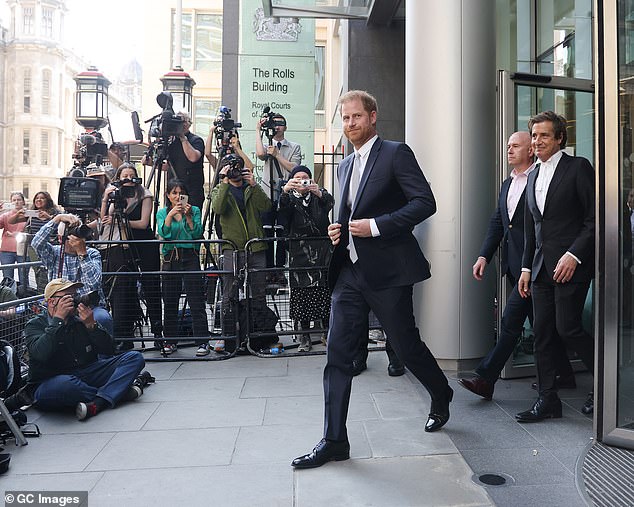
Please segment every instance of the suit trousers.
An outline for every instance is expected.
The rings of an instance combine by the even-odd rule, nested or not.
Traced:
[[[496,382],[501,372],[516,346],[527,317],[533,325],[533,305],[532,298],[522,298],[519,293],[517,283],[512,279],[508,279],[512,284],[513,288],[507,299],[502,318],[497,343],[482,360],[475,371],[477,375],[483,378],[492,384]],[[568,358],[566,348],[562,340],[557,336],[554,345],[554,358],[556,366],[556,373],[565,377],[573,375],[573,371]]]
[[[352,383],[352,363],[358,351],[360,341],[367,337],[368,313],[371,309],[380,321],[396,355],[429,392],[432,399],[440,399],[445,395],[448,384],[447,379],[426,345],[422,342],[414,320],[412,296],[412,286],[390,287],[382,289],[373,289],[368,286],[358,267],[347,261],[339,275],[333,291],[327,350],[327,361],[324,371],[325,420],[324,437],[329,440],[348,441],[346,422]]]
[[[590,372],[594,370],[594,338],[583,329],[582,322],[582,314],[590,282],[580,282],[556,283],[543,267],[532,285],[532,292],[534,312],[535,355],[538,377],[538,387],[540,396],[558,391],[555,386],[556,364],[555,360],[557,335],[561,337],[565,345],[574,350]]]

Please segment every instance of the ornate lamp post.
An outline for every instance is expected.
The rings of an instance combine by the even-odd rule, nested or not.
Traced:
[[[173,98],[173,108],[175,112],[184,110],[191,114],[192,110],[192,90],[195,83],[193,78],[179,66],[175,66],[173,70],[165,74],[161,79],[163,86],[163,91],[167,91],[171,93]]]
[[[108,88],[111,82],[100,73],[96,67],[90,67],[85,71],[80,73],[74,78],[76,85],[75,121],[87,130],[97,130],[107,125],[108,121]]]

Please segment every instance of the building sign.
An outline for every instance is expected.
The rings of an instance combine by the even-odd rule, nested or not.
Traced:
[[[239,70],[239,121],[244,125],[240,130],[241,142],[248,154],[255,149],[255,125],[267,106],[273,112],[282,114],[287,122],[286,138],[301,145],[304,163],[312,168],[314,143],[314,100],[315,60],[314,51],[315,37],[314,20],[289,18],[265,18],[261,5],[261,0],[245,0],[240,3],[241,7]],[[265,136],[263,144],[269,143]],[[256,172],[256,179],[261,175]]]

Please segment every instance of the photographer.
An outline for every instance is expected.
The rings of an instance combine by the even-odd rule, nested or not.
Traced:
[[[48,278],[52,280],[60,276],[74,282],[79,282],[83,285],[78,292],[79,296],[86,297],[90,294],[94,301],[93,310],[95,319],[112,337],[113,333],[113,325],[112,318],[105,308],[105,300],[101,284],[102,267],[100,254],[96,249],[87,247],[85,239],[75,234],[81,234],[79,227],[83,225],[77,216],[70,214],[58,214],[41,228],[33,238],[31,245],[39,257],[48,273]],[[65,224],[64,233],[59,235],[60,244],[56,245],[51,244],[50,237],[58,232],[60,222]],[[62,257],[60,274],[60,257]],[[62,245],[64,250],[62,255]]]
[[[230,146],[227,151],[227,155],[232,153],[243,159],[244,167],[253,172],[254,168],[254,164],[248,156],[242,149],[242,148],[237,131],[230,137]],[[213,166],[215,168],[217,164],[217,158],[212,154],[212,150],[214,139],[215,129],[212,129],[209,134],[205,148],[205,156],[207,159]]]
[[[262,185],[266,193],[272,198],[273,208],[270,212],[263,214],[262,219],[268,237],[274,237],[274,229],[276,225],[285,229],[287,225],[282,219],[277,218],[276,208],[279,198],[281,185],[287,180],[292,169],[301,163],[301,146],[285,139],[285,133],[287,129],[286,119],[280,114],[270,112],[265,116],[256,122],[256,154],[260,160],[265,161],[262,179]],[[267,267],[281,267],[285,265],[286,257],[285,244],[277,243],[277,253],[274,255],[274,243],[270,243],[267,252]],[[268,138],[269,145],[265,148],[262,140],[263,128]],[[286,280],[281,272],[276,278],[280,282],[284,284]]]
[[[10,196],[13,208],[9,209],[5,211],[2,203],[0,203],[0,227],[2,230],[2,237],[0,241],[0,264],[11,264],[24,262],[24,252],[19,249],[24,250],[24,244],[18,244],[17,240],[20,233],[24,230],[25,222],[12,223],[9,219],[15,215],[25,207],[25,200],[23,194],[19,192],[12,192]],[[18,268],[20,283],[28,287],[28,269],[22,268]],[[13,268],[2,268],[4,277],[15,278]]]
[[[181,111],[175,115],[183,121],[183,133],[179,136],[172,137],[167,148],[168,160],[163,162],[162,169],[168,171],[170,163],[177,178],[185,183],[190,191],[189,200],[190,204],[202,209],[204,198],[204,188],[203,155],[205,151],[204,143],[202,138],[190,132],[191,118],[187,112]],[[152,159],[145,155],[142,160],[143,165],[152,165]],[[167,179],[174,179],[171,174]]]
[[[117,170],[112,184],[106,188],[102,201],[101,211],[102,231],[100,239],[105,241],[126,240],[154,240],[155,236],[150,227],[153,195],[142,185],[135,166],[129,163],[123,163]],[[116,337],[133,337],[135,321],[140,317],[140,308],[136,285],[137,277],[123,275],[114,278],[113,283],[109,288],[109,299],[115,322],[114,331]],[[140,272],[160,270],[160,258],[158,245],[154,243],[143,243],[131,245],[110,245],[104,253],[104,264],[106,272]],[[156,338],[160,338],[162,333],[162,316],[160,282],[160,275],[144,275],[140,278],[152,332]],[[122,350],[127,350],[133,347],[133,341],[124,341],[117,346]]]
[[[139,352],[132,351],[116,356],[100,359],[100,355],[111,355],[112,339],[95,318],[91,308],[82,303],[77,304],[74,300],[77,288],[82,289],[82,284],[61,278],[50,280],[45,289],[44,295],[48,311],[30,319],[25,328],[25,339],[29,357],[29,383],[37,384],[34,394],[35,406],[43,410],[60,410],[74,406],[77,419],[84,420],[96,415],[106,408],[112,408],[121,401],[136,399],[144,392],[136,379],[144,365],[144,359]]]
[[[201,209],[188,203],[188,190],[185,184],[178,180],[170,180],[167,185],[166,194],[167,206],[157,211],[157,230],[159,235],[166,240],[179,241],[175,244],[163,244],[162,248],[164,260],[162,270],[174,274],[164,275],[163,288],[163,296],[165,307],[165,335],[171,337],[178,336],[178,312],[181,287],[184,287],[192,317],[193,331],[198,347],[197,356],[209,355],[209,332],[203,287],[203,274],[177,274],[184,271],[200,271],[199,244],[187,242],[202,238]],[[170,354],[176,351],[178,345],[174,342],[167,342],[163,349],[163,354]]]
[[[304,332],[300,338],[299,352],[308,352],[313,348],[309,331],[311,321],[319,322],[318,326],[327,327],[330,314],[330,293],[327,283],[327,268],[330,258],[330,242],[326,239],[313,239],[327,236],[329,221],[328,214],[334,205],[334,198],[324,188],[320,188],[312,179],[312,172],[306,166],[297,166],[290,172],[290,178],[284,187],[279,202],[279,215],[285,217],[288,225],[288,236],[295,239],[289,244],[289,267],[294,268],[316,268],[312,270],[290,271],[290,284],[291,290],[289,315],[292,320],[300,323],[300,327]]]
[[[256,182],[250,169],[245,168],[243,159],[233,154],[229,154],[222,158],[219,167],[219,174],[221,181],[212,191],[212,210],[219,216],[224,238],[234,243],[238,247],[237,270],[244,268],[246,258],[245,245],[251,239],[264,237],[261,214],[271,209],[271,202],[262,189]],[[224,289],[222,301],[223,315],[223,334],[234,334],[229,330],[224,328],[226,322],[235,323],[235,318],[231,318],[228,314],[235,314],[231,303],[237,301],[238,289],[232,274],[226,274],[223,280]],[[261,273],[252,273],[251,278],[251,288],[253,297],[266,305],[264,280]],[[258,269],[266,267],[265,251],[267,247],[264,242],[253,245],[250,267]],[[223,262],[228,270],[232,268],[233,251],[223,244]],[[217,343],[216,350],[222,349],[224,343]]]

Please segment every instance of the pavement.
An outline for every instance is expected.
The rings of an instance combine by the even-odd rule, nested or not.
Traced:
[[[283,506],[294,507],[327,506],[365,507],[535,505],[563,506],[584,505],[575,487],[575,462],[592,434],[592,420],[574,411],[585,399],[584,386],[565,399],[564,419],[526,427],[514,422],[513,413],[528,408],[535,397],[528,380],[499,381],[494,402],[480,400],[458,386],[455,373],[448,372],[456,395],[451,406],[452,416],[445,429],[430,435],[423,430],[429,408],[429,398],[410,373],[398,378],[388,377],[385,352],[371,352],[367,370],[354,380],[348,422],[352,459],[329,463],[318,469],[294,471],[290,465],[292,458],[310,451],[322,436],[323,408],[322,377],[324,355],[263,358],[240,356],[221,362],[147,362],[147,369],[158,379],[146,389],[143,397],[80,423],[71,414],[48,414],[29,409],[29,421],[37,423],[43,434],[21,449],[9,443],[4,450],[13,454],[9,472],[0,478],[4,490],[89,491],[89,506]],[[487,472],[505,474],[509,479],[505,486],[482,486],[475,477]]]

